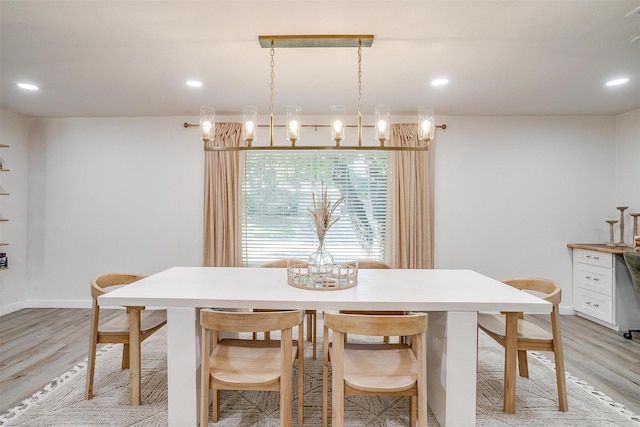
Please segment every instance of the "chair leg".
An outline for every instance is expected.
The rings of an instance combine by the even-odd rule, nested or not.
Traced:
[[[212,412],[212,419],[215,424],[219,421],[220,409],[220,392],[217,388],[213,390]],[[207,425],[206,423],[205,426]]]
[[[563,412],[568,411],[568,405],[566,387],[563,350],[561,338],[560,320],[557,307],[554,306],[551,317],[553,339],[552,346],[554,355],[556,370],[556,376],[558,392],[559,410]]]
[[[410,423],[410,427],[414,427],[416,426],[417,418],[416,414],[417,402],[417,397],[415,396],[409,396],[409,407]]]
[[[323,392],[322,399],[322,427],[328,427],[327,411],[328,413],[328,376],[327,367],[323,365],[323,383],[322,388]]]
[[[97,337],[97,333],[91,335],[90,342],[87,363],[86,383],[85,394],[85,398],[88,400],[92,399],[93,395],[93,386],[95,369],[96,355]]]
[[[554,353],[555,357],[557,383],[559,404],[559,410],[563,412],[567,412],[568,410],[567,394],[566,389],[566,380],[564,367],[564,363],[562,353]]]
[[[517,345],[517,323],[518,313],[514,312],[506,312],[505,350],[504,388],[504,412],[510,414],[515,414],[516,377]]]
[[[128,369],[130,366],[130,348],[129,344],[123,344],[122,355],[122,361],[121,368],[124,369]]]
[[[312,331],[313,323],[313,314],[312,312],[308,312],[306,318],[306,338],[308,342],[311,342],[313,337],[313,329]]]
[[[313,360],[316,360],[317,356],[316,354],[317,352],[317,312],[313,312],[313,328],[312,332],[313,350]]]
[[[518,353],[518,363],[519,373],[521,377],[527,378],[529,377],[528,366],[527,354],[525,350],[519,350]]]
[[[202,396],[201,394],[200,411],[200,426],[208,426],[209,413],[209,388],[206,386],[202,386],[201,390]],[[213,403],[215,406],[215,399]],[[215,418],[213,422],[216,422]]]
[[[140,330],[141,326],[140,321],[141,307],[128,307],[129,317],[129,343],[128,347],[130,352],[129,363],[130,385],[130,406],[136,406],[141,404],[141,335]]]
[[[304,348],[303,341],[299,341],[298,348],[299,355],[298,360],[298,369],[297,373],[298,387],[297,394],[298,392],[298,425],[302,426],[304,422]]]
[[[323,367],[322,390],[322,427],[328,427],[328,407],[329,383],[328,379],[329,359],[329,354],[328,350],[329,346],[329,332],[327,327],[325,325],[324,329],[323,346]]]

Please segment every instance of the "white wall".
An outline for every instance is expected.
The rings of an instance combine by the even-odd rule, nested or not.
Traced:
[[[27,202],[28,176],[27,157],[29,130],[29,123],[28,119],[5,110],[0,110],[0,143],[9,145],[9,148],[0,148],[0,157],[4,168],[10,171],[0,174],[0,189],[11,194],[7,196],[0,196],[0,218],[8,218],[9,222],[0,222],[0,242],[9,243],[9,246],[0,247],[0,252],[6,252],[9,259],[9,269],[0,271],[0,315],[22,308],[28,298],[27,261]]]
[[[89,280],[95,275],[114,270],[153,273],[175,265],[202,265],[203,150],[195,128],[183,129],[182,122],[196,122],[198,118],[158,117],[152,118],[39,119],[31,121],[29,142],[28,294],[24,295],[23,283],[15,282],[28,306],[86,306],[89,300]],[[637,152],[636,140],[640,123],[635,115],[616,117],[438,117],[437,123],[447,123],[448,129],[436,135],[436,223],[435,260],[437,268],[471,268],[496,278],[525,275],[547,276],[565,286],[563,306],[571,306],[570,242],[604,242],[608,237],[607,219],[614,215],[616,203],[637,203],[637,191],[620,184],[616,191],[616,162]]]
[[[632,231],[633,223],[632,218],[627,215],[630,213],[640,213],[640,109],[632,111],[616,117],[616,139],[617,143],[616,158],[616,185],[617,189],[616,196],[616,206],[627,206],[630,208],[625,211],[625,242],[631,245],[632,239]],[[619,219],[619,211],[616,210],[611,212],[611,219]],[[619,234],[616,235],[618,241]]]
[[[615,117],[591,117],[446,117],[448,129],[438,134],[436,154],[436,207],[435,264],[437,268],[470,268],[497,279],[517,276],[544,277],[557,281],[563,288],[563,306],[571,307],[571,254],[566,243],[604,242],[608,235],[605,221],[615,202]]]
[[[203,150],[194,129],[183,129],[184,118],[166,118],[39,119],[35,123],[30,140],[29,169],[31,173],[29,223],[30,306],[83,306],[89,299],[90,279],[99,274],[118,271],[151,274],[175,265],[202,266]]]

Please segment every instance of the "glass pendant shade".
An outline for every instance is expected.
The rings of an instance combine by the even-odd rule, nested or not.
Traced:
[[[212,141],[215,137],[215,109],[212,107],[205,106],[200,108],[200,121],[199,123],[201,135],[201,139],[204,141]]]
[[[287,138],[293,145],[299,138],[300,128],[301,124],[300,121],[301,111],[301,107],[297,106],[288,106],[286,111],[287,129]]]
[[[390,118],[390,107],[387,105],[380,105],[375,107],[375,122],[376,138],[382,143],[389,139],[390,131],[389,116]]]
[[[334,141],[338,144],[344,139],[345,135],[345,106],[341,105],[335,105],[331,107],[331,136]]]
[[[257,139],[257,107],[253,106],[244,106],[242,112],[243,118],[242,135],[243,139],[250,144]]]
[[[418,110],[418,139],[421,141],[428,141],[433,140],[434,136],[434,110],[433,106],[420,106]]]

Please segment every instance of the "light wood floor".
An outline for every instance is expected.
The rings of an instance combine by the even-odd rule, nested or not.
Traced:
[[[0,317],[0,412],[14,406],[87,357],[89,319],[90,309],[25,309]],[[626,340],[618,333],[576,316],[561,316],[566,370],[623,405],[636,414],[640,414],[640,334],[634,334],[634,340]],[[538,324],[544,325],[549,323],[544,319],[533,316]]]

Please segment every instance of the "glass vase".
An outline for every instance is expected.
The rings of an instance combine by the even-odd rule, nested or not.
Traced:
[[[318,278],[329,277],[333,271],[334,259],[330,252],[325,249],[324,239],[319,239],[317,248],[313,253],[309,255],[307,262],[308,262],[308,272]]]

